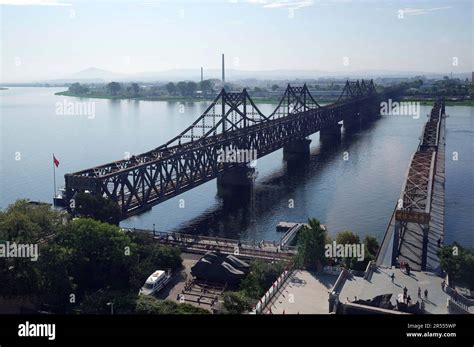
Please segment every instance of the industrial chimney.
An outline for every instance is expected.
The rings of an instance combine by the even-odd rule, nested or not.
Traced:
[[[225,65],[224,54],[222,54],[222,82],[225,83]]]

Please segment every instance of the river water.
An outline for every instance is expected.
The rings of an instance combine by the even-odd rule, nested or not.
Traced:
[[[258,160],[257,168],[258,174],[253,199],[224,205],[218,196],[215,180],[207,183],[155,207],[150,211],[123,221],[121,226],[153,229],[153,223],[157,230],[190,232],[251,240],[278,240],[282,235],[274,230],[278,221],[305,221],[311,216],[326,224],[331,235],[342,230],[351,230],[362,236],[373,235],[381,240],[400,192],[411,155],[416,149],[423,126],[431,106],[421,106],[421,116],[418,120],[408,116],[386,116],[353,134],[344,134],[339,145],[320,144],[319,134],[312,135],[311,154],[308,161],[298,166],[287,165],[280,150]],[[53,177],[52,152],[61,162],[56,171],[57,187],[64,186],[64,174],[121,159],[128,154],[137,154],[157,147],[183,130],[205,110],[207,102],[188,103],[68,98],[54,95],[60,88],[31,88],[21,87],[0,91],[0,208],[4,209],[18,198],[51,202],[53,194]],[[446,241],[469,246],[474,245],[474,144],[474,106],[447,107],[446,194]],[[267,114],[273,110],[274,105],[262,104],[258,107]],[[89,106],[82,110],[76,107]]]

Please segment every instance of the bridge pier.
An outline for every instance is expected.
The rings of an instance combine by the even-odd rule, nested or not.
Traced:
[[[379,118],[380,118],[380,111],[377,105],[374,105],[370,104],[365,106],[360,110],[359,116],[361,124],[368,123],[374,121]]]
[[[335,124],[331,126],[320,130],[320,140],[323,142],[339,142],[341,139],[341,129],[342,125],[338,123]]]
[[[218,175],[217,180],[218,195],[224,198],[228,196],[232,196],[236,193],[240,193],[249,192],[254,182],[255,168],[252,168],[245,166],[241,167],[238,167],[231,170],[222,172]]]
[[[360,126],[360,115],[357,113],[355,113],[343,119],[343,124],[345,131],[355,130],[359,128]]]
[[[304,158],[309,156],[310,152],[310,144],[312,140],[308,139],[298,139],[300,140],[293,141],[283,146],[283,159],[286,161],[292,161]]]

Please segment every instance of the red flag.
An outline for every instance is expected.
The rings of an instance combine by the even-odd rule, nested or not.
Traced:
[[[59,165],[59,160],[57,159],[56,158],[53,153],[53,162],[56,167],[60,166]]]

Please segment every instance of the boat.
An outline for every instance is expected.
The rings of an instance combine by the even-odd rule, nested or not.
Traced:
[[[171,279],[171,275],[170,271],[157,270],[151,274],[147,279],[143,287],[139,290],[139,295],[152,295],[158,292],[165,287],[170,280]]]
[[[63,188],[62,188],[60,189],[59,190],[59,194],[57,194],[54,196],[53,203],[55,207],[59,207],[63,208],[67,207],[66,192],[67,191]]]

